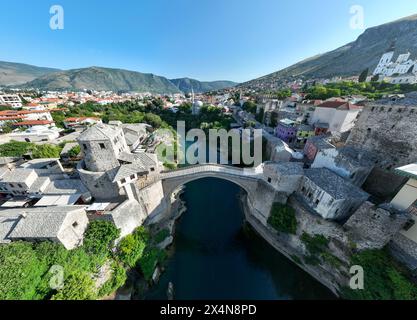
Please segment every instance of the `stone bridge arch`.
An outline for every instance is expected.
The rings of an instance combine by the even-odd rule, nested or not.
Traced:
[[[191,166],[175,170],[161,173],[162,184],[165,196],[169,196],[177,189],[181,186],[193,181],[210,177],[229,181],[239,186],[246,191],[248,195],[251,195],[256,188],[260,179],[262,179],[262,174],[252,169],[248,170],[227,166],[217,165],[213,165],[201,165]]]

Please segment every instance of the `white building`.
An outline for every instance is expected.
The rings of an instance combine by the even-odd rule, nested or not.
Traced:
[[[309,120],[309,124],[312,125],[319,123],[324,124],[322,123],[328,124],[330,132],[344,133],[352,129],[359,114],[362,108],[358,106],[345,101],[337,100],[330,100],[324,102],[316,107],[313,114]]]
[[[412,84],[417,83],[417,73],[416,75],[417,67],[417,60],[410,59],[410,53],[405,53],[398,56],[396,60],[393,60],[394,54],[394,44],[382,56],[378,64],[373,73],[374,76],[378,75],[383,78],[394,84],[404,84],[402,83]]]
[[[22,106],[22,102],[19,96],[18,95],[6,94],[2,94],[4,95],[0,95],[0,105],[5,105],[10,106],[14,108],[21,108]]]
[[[31,127],[24,131],[14,132],[10,134],[10,138],[17,141],[36,142],[44,142],[53,141],[58,138],[59,138],[60,134],[63,130],[53,126],[36,125],[36,126]]]

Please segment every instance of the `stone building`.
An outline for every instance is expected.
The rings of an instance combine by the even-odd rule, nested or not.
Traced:
[[[11,209],[0,211],[0,220],[1,224],[0,231],[0,243],[7,243],[11,241],[50,241],[63,244],[66,249],[70,250],[82,244],[83,236],[88,224],[88,219],[85,211],[84,206],[60,206],[58,207],[26,208],[24,209]]]
[[[315,137],[308,138],[303,150],[304,154],[309,162],[315,161],[314,160],[316,156],[321,150],[333,149],[336,147],[333,145],[328,141],[330,138],[326,136],[313,136]]]
[[[314,168],[327,168],[349,181],[356,186],[361,187],[374,167],[374,156],[365,150],[352,147],[344,147],[336,149],[336,148],[323,149],[318,152],[311,167]]]
[[[304,174],[303,165],[302,163],[294,162],[265,162],[263,165],[263,172],[266,179],[269,184],[274,187],[275,191],[284,193],[288,196],[298,189],[302,178]]]
[[[78,139],[78,141],[84,154],[84,160],[78,166],[78,171],[83,182],[91,192],[92,196],[98,199],[115,199],[121,197],[126,197],[138,200],[138,190],[140,181],[146,180],[156,174],[160,171],[160,165],[155,155],[142,152],[140,153],[131,153],[130,149],[127,144],[122,126],[117,124],[113,125],[98,124],[89,128],[82,133]]]
[[[394,207],[386,204],[378,206],[367,201],[360,206],[359,208],[349,219],[343,226],[348,233],[350,239],[356,246],[356,250],[377,249],[381,249],[386,246],[407,223],[409,221],[410,217],[407,212],[395,209]]]
[[[364,185],[365,190],[374,195],[384,199],[392,197],[405,182],[404,178],[393,173],[394,168],[413,163],[417,161],[417,92],[413,92],[405,95],[405,97],[389,97],[367,104],[359,118],[347,141],[347,145],[355,147],[360,147],[376,155],[375,167]]]
[[[340,220],[348,217],[356,211],[360,205],[368,199],[369,195],[362,190],[336,174],[327,168],[316,168],[304,170],[305,174],[298,188],[297,193],[308,205],[311,208],[325,219]]]

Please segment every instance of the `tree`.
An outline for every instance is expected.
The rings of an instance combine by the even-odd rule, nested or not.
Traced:
[[[83,273],[77,273],[72,275],[65,281],[63,289],[59,290],[52,298],[52,300],[93,300],[97,299],[97,294],[94,287],[94,282],[89,274]]]
[[[84,239],[84,246],[85,250],[89,253],[102,255],[107,256],[114,245],[114,241],[120,236],[120,230],[116,228],[114,224],[110,222],[97,220],[90,223],[86,231]]]
[[[362,71],[363,72],[359,75],[359,79],[358,82],[361,83],[366,81],[369,71],[369,68],[366,68],[366,69]]]
[[[247,112],[254,114],[256,113],[257,107],[256,103],[250,100],[248,100],[243,104],[242,109],[246,111]]]
[[[136,266],[137,261],[141,258],[144,250],[146,246],[146,243],[137,238],[133,235],[127,235],[121,242],[119,246],[119,254],[120,260],[128,266],[132,268]]]
[[[0,245],[0,300],[31,300],[36,298],[36,287],[40,284],[42,275],[47,271],[46,265],[40,261],[33,249],[31,244],[23,242],[17,242],[5,245]]]

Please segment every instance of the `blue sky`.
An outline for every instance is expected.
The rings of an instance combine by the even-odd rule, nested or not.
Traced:
[[[407,0],[213,0],[37,0],[0,0],[0,60],[19,62],[65,69],[92,66],[114,67],[153,73],[171,78],[187,76],[201,80],[213,80],[224,79],[238,81],[249,80],[278,70],[313,55],[331,50],[356,39],[364,31],[351,29],[349,23],[351,17],[349,10],[352,5],[363,5],[366,28],[417,13],[417,1]],[[64,8],[65,30],[54,30],[49,29],[50,7],[57,4]]]

